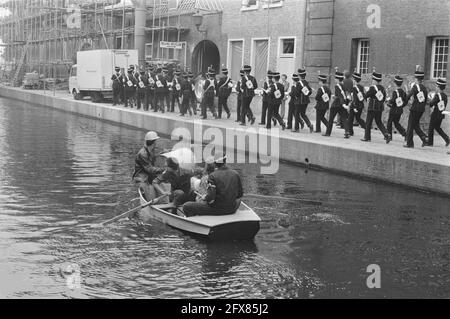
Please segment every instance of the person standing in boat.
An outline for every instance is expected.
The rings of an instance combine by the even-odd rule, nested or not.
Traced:
[[[216,167],[215,171],[210,174],[209,173],[207,194],[203,196],[203,202],[188,202],[183,205],[184,214],[188,217],[196,215],[227,215],[235,213],[240,204],[240,199],[243,195],[243,190],[240,176],[236,171],[229,168],[226,164],[226,156],[215,156],[214,162]]]
[[[195,193],[191,188],[191,179],[193,176],[193,171],[181,168],[177,159],[173,157],[169,157],[166,161],[166,168],[163,173],[158,176],[153,180],[152,184],[156,192],[155,196],[158,197],[165,194],[169,196],[169,201],[173,203],[174,207],[172,211],[173,215],[177,213],[177,207],[178,207],[189,201],[194,201],[196,197]],[[170,184],[170,190],[166,190],[162,187],[161,183],[166,183]]]
[[[145,135],[145,144],[140,150],[137,154],[135,160],[135,167],[134,172],[132,178],[139,186],[144,192],[145,196],[147,200],[152,200],[155,196],[155,192],[154,187],[150,184],[157,176],[157,175],[162,173],[165,170],[155,166],[155,161],[160,152],[160,150],[156,142],[159,138],[156,132],[150,131]]]

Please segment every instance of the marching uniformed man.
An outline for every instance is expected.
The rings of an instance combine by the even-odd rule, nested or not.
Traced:
[[[177,69],[174,73],[173,81],[172,79],[170,90],[172,91],[170,112],[174,112],[175,108],[175,101],[178,106],[180,113],[181,113],[180,96],[181,98],[181,78],[180,80],[181,71]]]
[[[355,118],[359,124],[364,130],[366,127],[366,123],[361,117],[364,107],[364,87],[359,84],[361,80],[361,74],[357,72],[353,72],[354,86],[350,89],[351,95],[351,102],[349,111],[348,124],[349,135],[352,136],[354,135],[353,124]]]
[[[290,94],[289,92],[290,98],[288,112],[288,118],[287,129],[291,129],[294,132],[298,132],[301,124],[302,129],[304,127],[304,123],[300,115],[300,100],[301,90],[299,82],[300,78],[298,74],[293,74],[292,79],[292,84],[290,88]],[[294,129],[292,129],[292,125],[292,120],[294,120]]]
[[[146,103],[147,109],[149,109],[149,105],[153,111],[157,112],[156,104],[155,99],[156,99],[155,88],[156,77],[155,76],[155,66],[150,66],[147,75],[149,83],[147,90],[147,99]]]
[[[112,75],[111,79],[113,82],[112,86],[113,92],[113,106],[119,104],[120,98],[121,90],[123,86],[122,77],[120,73],[120,67],[115,67],[115,71],[116,73]]]
[[[314,128],[306,114],[308,104],[310,103],[310,98],[308,97],[312,94],[312,90],[305,78],[306,78],[306,70],[302,69],[298,69],[298,74],[300,78],[299,85],[300,92],[299,107],[299,114],[302,119],[309,128],[311,134],[314,130]]]
[[[127,74],[125,74],[124,79],[124,83],[125,97],[124,106],[127,107],[129,103],[131,109],[132,108],[133,108],[135,92],[136,90],[137,83],[136,79],[133,75],[133,69],[129,67]]]
[[[271,70],[268,70],[266,79],[264,82],[262,90],[262,107],[261,120],[260,125],[265,125],[266,123],[266,119],[269,106],[269,97],[268,99],[269,93],[269,89],[272,83],[273,76]]]
[[[271,129],[272,119],[275,119],[282,126],[282,130],[285,130],[286,126],[284,122],[279,113],[279,109],[281,104],[284,97],[284,86],[279,82],[280,78],[280,72],[273,72],[273,82],[270,87],[269,96],[269,100],[270,102],[269,106],[267,122],[266,127],[267,129]]]
[[[170,97],[169,84],[170,86],[172,82],[169,76],[167,67],[163,67],[162,70],[163,86],[162,90],[163,94],[164,101],[167,108],[167,112],[171,111],[170,110]]]
[[[192,116],[191,105],[192,96],[191,98],[192,91],[191,84],[188,78],[189,78],[188,73],[183,73],[183,81],[181,81],[181,101],[182,99],[181,108],[181,114],[179,115],[184,116],[188,111],[190,116]]]
[[[193,114],[196,115],[197,113],[197,98],[195,92],[195,82],[194,75],[190,70],[188,73],[188,80],[191,86],[191,107],[193,111]]]
[[[406,131],[400,123],[401,116],[403,112],[403,109],[406,105],[406,92],[402,89],[403,79],[398,75],[394,76],[394,81],[396,88],[392,93],[391,97],[387,104],[390,109],[389,114],[387,125],[387,130],[388,134],[392,137],[392,125],[394,124],[399,134],[401,134],[404,138],[406,135]]]
[[[155,112],[160,110],[163,114],[165,111],[165,102],[167,83],[165,78],[162,73],[162,69],[158,67],[157,72],[157,73],[155,77]]]
[[[235,122],[241,122],[242,110],[242,89],[241,84],[243,80],[244,75],[244,71],[242,70],[240,70],[240,79],[237,83],[235,88],[237,93],[237,118]]]
[[[255,118],[251,109],[251,103],[255,95],[254,91],[258,87],[256,79],[250,74],[251,70],[251,66],[245,65],[243,68],[244,72],[244,76],[241,81],[242,97],[242,108],[241,121],[241,125],[246,125],[245,118],[248,115],[251,119],[251,124],[253,125],[255,121]]]
[[[366,93],[364,98],[369,100],[366,122],[366,126],[364,138],[360,140],[367,142],[371,142],[371,133],[372,123],[375,119],[376,124],[380,131],[384,136],[387,145],[392,139],[392,138],[388,133],[383,123],[381,118],[384,107],[384,103],[386,99],[386,92],[384,87],[381,83],[382,79],[382,75],[374,71],[372,74],[372,85]]]
[[[448,100],[447,96],[444,92],[446,85],[446,79],[439,78],[436,83],[437,91],[429,105],[434,109],[432,109],[429,127],[428,134],[428,146],[433,146],[434,136],[434,131],[438,132],[439,135],[444,139],[446,148],[450,143],[449,136],[442,130],[441,126],[442,120],[446,117],[443,113],[446,109],[447,104]]]
[[[345,133],[344,137],[347,138],[349,137],[348,128],[348,115],[347,111],[344,107],[349,105],[349,101],[344,90],[343,86],[344,74],[341,72],[336,70],[335,75],[335,79],[339,82],[335,86],[335,96],[331,106],[330,111],[326,133],[322,136],[330,136],[331,134],[334,120],[337,114],[339,114],[342,120],[345,129]]]
[[[142,69],[141,69],[137,78],[137,109],[140,109],[142,104],[144,110],[146,111],[148,110],[147,99],[148,99],[147,95],[147,91],[149,86],[149,82],[144,70]]]
[[[408,120],[408,124],[406,134],[406,145],[403,146],[409,148],[414,148],[413,136],[415,131],[422,141],[422,147],[428,145],[428,141],[426,136],[420,127],[420,120],[425,110],[425,106],[427,101],[428,95],[427,88],[422,84],[424,77],[424,72],[416,70],[415,75],[416,81],[413,86],[409,92],[406,98],[407,103],[413,96],[413,102],[411,107],[409,116]]]
[[[204,92],[202,104],[202,119],[207,119],[207,111],[208,107],[215,119],[216,118],[217,120],[217,114],[215,110],[214,99],[216,95],[217,86],[217,82],[215,78],[215,72],[213,69],[209,69],[208,74],[208,79],[206,79],[204,84],[203,87]]]
[[[219,79],[218,86],[218,117],[220,120],[222,113],[222,108],[227,114],[227,118],[230,118],[231,114],[227,104],[228,98],[230,96],[233,85],[231,79],[228,75],[228,69],[226,68],[222,68],[222,72],[223,76]]]
[[[315,97],[316,103],[315,110],[316,108],[316,128],[315,133],[321,133],[321,122],[328,128],[328,122],[325,117],[326,112],[329,108],[329,103],[331,96],[331,91],[327,85],[326,86],[327,80],[327,76],[320,74],[318,77],[319,85],[319,89],[318,89]]]

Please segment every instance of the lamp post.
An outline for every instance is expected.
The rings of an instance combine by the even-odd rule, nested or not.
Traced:
[[[192,16],[194,25],[196,26],[198,32],[202,33],[204,38],[206,38],[207,34],[207,29],[200,29],[200,28],[203,23],[203,15],[198,12]]]

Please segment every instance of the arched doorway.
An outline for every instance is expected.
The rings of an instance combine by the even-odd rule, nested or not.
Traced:
[[[212,66],[217,73],[221,72],[219,71],[220,64],[220,56],[219,51],[216,45],[212,41],[208,40],[203,40],[198,43],[194,49],[192,56],[192,71],[196,74],[201,73],[205,73],[208,71],[208,67]]]

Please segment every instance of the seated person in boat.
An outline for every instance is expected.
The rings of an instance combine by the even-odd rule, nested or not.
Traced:
[[[199,202],[204,201],[203,196],[207,194],[208,184],[209,175],[215,170],[214,158],[210,158],[206,160],[205,164],[205,168],[202,170],[195,176],[191,178],[191,189],[192,189],[196,192],[197,196],[196,197],[196,201]]]
[[[165,171],[154,179],[152,184],[155,189],[157,197],[164,194],[169,195],[169,200],[173,202],[174,208],[172,213],[176,213],[177,207],[182,205],[187,202],[195,200],[195,194],[191,187],[190,181],[193,174],[192,170],[180,168],[177,158],[169,157],[166,161],[166,167]],[[170,186],[170,191],[165,190],[161,185],[169,182]]]
[[[235,171],[227,167],[226,162],[226,156],[215,156],[214,164],[216,168],[213,172],[209,174],[208,183],[207,194],[202,196],[204,201],[200,202],[188,202],[183,205],[183,209],[184,213],[187,217],[197,215],[226,215],[235,213],[240,204],[240,199],[243,195],[242,183],[239,174]]]
[[[149,200],[155,198],[155,191],[153,187],[150,183],[155,178],[165,170],[155,166],[155,161],[160,152],[160,149],[157,145],[157,141],[159,137],[156,132],[151,131],[146,134],[145,139],[145,143],[144,145],[137,154],[135,158],[135,167],[133,175],[133,179],[139,186],[144,192],[146,199]]]

